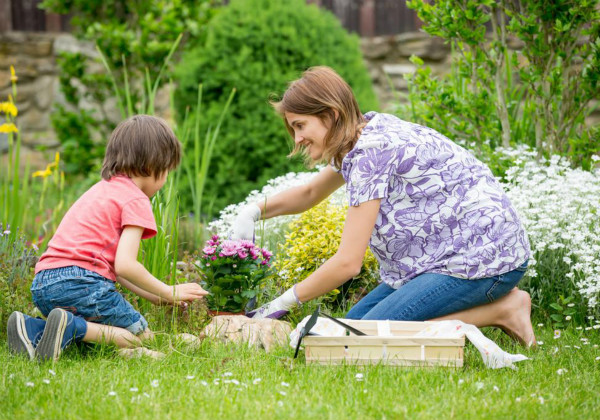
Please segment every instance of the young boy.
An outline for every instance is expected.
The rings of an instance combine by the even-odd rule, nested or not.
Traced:
[[[195,283],[168,286],[150,274],[137,259],[141,239],[151,238],[157,232],[150,199],[164,184],[169,170],[175,169],[180,162],[181,146],[173,132],[162,119],[145,115],[136,115],[124,121],[114,130],[108,143],[101,173],[103,179],[92,187],[69,209],[35,268],[35,276],[31,289],[34,302],[48,320],[33,318],[18,312],[12,312],[8,322],[8,345],[12,352],[43,360],[57,360],[64,348],[72,342],[111,342],[120,347],[135,347],[141,345],[141,339],[153,337],[147,322],[115,288],[116,282],[156,304],[164,303],[182,305],[186,302],[202,298],[208,293]]]

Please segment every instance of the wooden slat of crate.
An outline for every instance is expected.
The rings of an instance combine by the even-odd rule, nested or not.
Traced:
[[[389,321],[390,336],[377,336],[378,330],[378,321],[368,321],[342,320],[352,326],[368,334],[368,336],[354,336],[334,337],[308,336],[304,338],[305,353],[307,363],[326,365],[331,364],[376,364],[381,363],[394,366],[438,366],[463,367],[463,356],[464,338],[414,337],[418,332],[427,327],[428,322]]]
[[[375,321],[357,320],[339,319],[343,322],[360,330],[369,336],[378,334],[378,324],[389,322],[390,331],[393,336],[412,336],[419,332],[428,326],[432,322],[424,321],[425,322],[417,321]]]

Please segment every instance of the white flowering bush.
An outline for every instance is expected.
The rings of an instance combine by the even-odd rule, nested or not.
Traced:
[[[588,171],[573,169],[565,158],[553,155],[550,160],[535,161],[535,151],[524,147],[517,149],[505,150],[500,153],[515,157],[515,165],[508,169],[504,178],[504,186],[511,201],[518,210],[529,236],[533,253],[526,285],[534,295],[534,302],[548,310],[550,305],[569,298],[577,300],[575,295],[579,295],[580,303],[587,305],[589,312],[597,312],[600,293],[600,170]],[[594,157],[597,162],[600,158]]]

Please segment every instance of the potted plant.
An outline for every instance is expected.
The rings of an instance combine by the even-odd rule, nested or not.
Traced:
[[[210,293],[206,298],[209,309],[215,313],[243,313],[249,301],[257,297],[260,293],[263,282],[273,275],[270,262],[273,253],[264,248],[260,248],[251,241],[241,240],[222,240],[215,234],[206,243],[202,251],[202,255],[197,265],[201,273],[203,286]]]

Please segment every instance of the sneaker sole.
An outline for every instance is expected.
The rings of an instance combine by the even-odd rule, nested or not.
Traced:
[[[46,326],[43,334],[35,350],[35,357],[41,361],[45,361],[49,360],[56,361],[60,356],[62,350],[61,345],[68,322],[68,316],[65,310],[58,309],[53,309],[48,316]]]
[[[9,351],[15,354],[27,354],[30,360],[33,360],[35,356],[35,351],[33,345],[27,335],[25,324],[25,318],[21,312],[13,312],[9,318],[7,326],[7,339]]]

